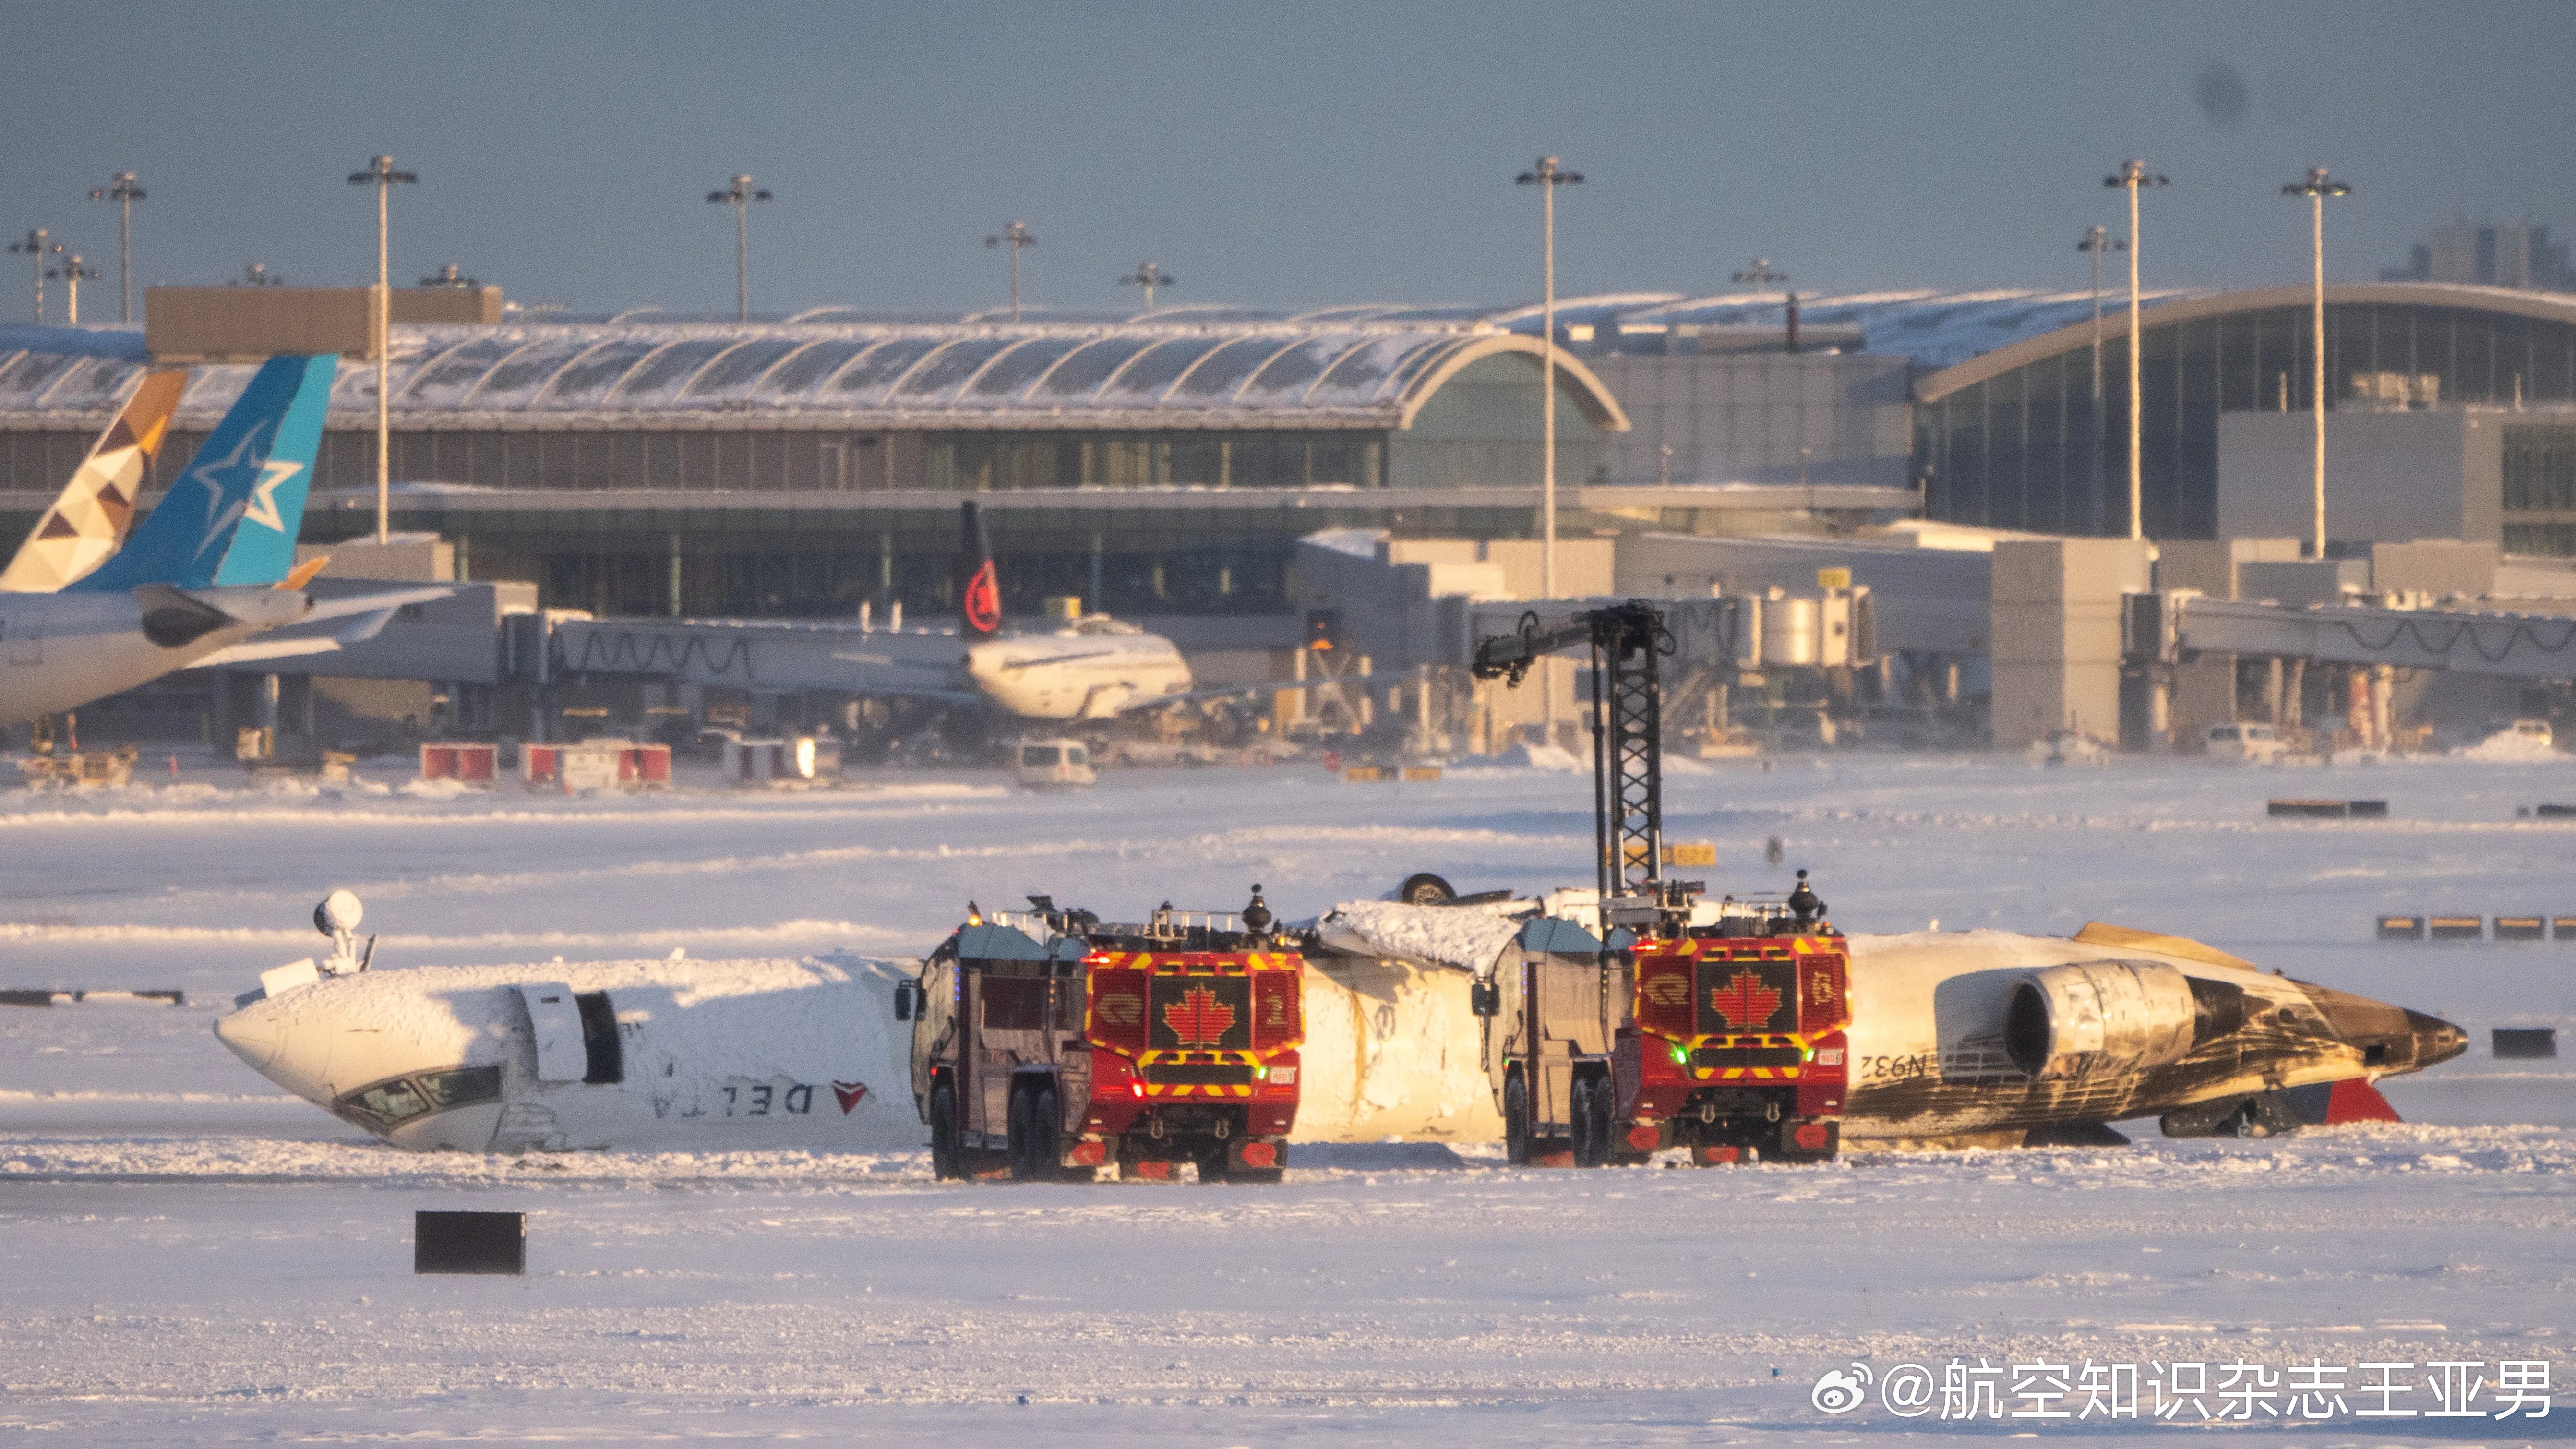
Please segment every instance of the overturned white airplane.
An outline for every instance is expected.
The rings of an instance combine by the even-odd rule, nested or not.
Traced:
[[[367,969],[355,899],[337,892],[315,918],[336,945],[329,958],[279,968],[214,1026],[226,1046],[276,1084],[401,1147],[477,1151],[814,1149],[917,1150],[927,1139],[907,1086],[911,1030],[893,1016],[894,992],[915,964],[844,957],[783,961],[639,961],[550,966]],[[2459,1028],[2420,1013],[2271,974],[2188,940],[2095,925],[2070,940],[1986,931],[1850,937],[1849,1091],[1842,1128],[1848,1146],[1990,1146],[2111,1140],[2107,1123],[2154,1116],[2173,1134],[2252,1133],[2387,1114],[2367,1083],[2452,1059],[2467,1045]],[[1504,1135],[1472,991],[1516,945],[1534,902],[1429,907],[1375,901],[1339,907],[1306,928],[1304,1095],[1291,1142],[1493,1142]],[[1579,919],[1579,892],[1553,904]]]

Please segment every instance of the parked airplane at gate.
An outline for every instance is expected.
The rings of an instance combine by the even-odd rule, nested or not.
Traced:
[[[322,618],[352,617],[355,622],[338,637],[296,642],[295,652],[316,652],[373,632],[403,604],[443,597],[453,589],[431,587],[344,598],[318,606],[302,591],[320,561],[296,568],[292,559],[337,358],[325,355],[273,358],[264,365],[157,506],[113,554],[53,592],[0,592],[0,724],[32,719],[144,684],[173,671],[232,658],[255,636],[279,626]]]
[[[1170,640],[1105,616],[1092,616],[1041,634],[1006,631],[997,568],[977,502],[962,504],[962,552],[968,576],[960,611],[961,636],[969,641],[962,662],[973,689],[1005,712],[1027,720],[1106,720],[1136,710],[1194,698],[1191,671]]]
[[[188,379],[187,369],[147,372],[52,506],[45,511],[5,570],[0,568],[0,592],[47,593],[57,591],[94,571],[121,547],[136,516],[144,481],[160,450]]]
[[[269,1080],[393,1144],[422,1150],[678,1150],[776,1146],[868,1151],[917,1149],[926,1139],[908,1092],[909,1029],[893,1019],[894,990],[914,964],[838,959],[370,969],[355,942],[356,901],[337,894],[332,958],[279,968],[214,1026],[219,1039]],[[1851,937],[1847,1145],[1996,1146],[2104,1139],[2106,1123],[2155,1116],[2175,1135],[2266,1131],[2386,1112],[2368,1083],[2445,1062],[2466,1050],[2459,1028],[2420,1013],[2286,978],[2181,938],[2094,925],[2070,940],[1987,931]],[[1470,989],[1518,935],[1519,922],[1480,909],[1371,902],[1335,908],[1306,932],[1302,1101],[1292,1142],[1499,1141]]]

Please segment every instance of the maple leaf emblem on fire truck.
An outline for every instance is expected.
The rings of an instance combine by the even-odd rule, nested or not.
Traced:
[[[1212,1046],[1219,1042],[1236,1017],[1235,1009],[1219,1000],[1214,992],[1205,987],[1194,987],[1185,992],[1180,1000],[1164,1007],[1164,1022],[1183,1046]]]
[[[1740,1029],[1750,1027],[1767,1026],[1780,1005],[1781,993],[1763,982],[1759,975],[1749,971],[1739,971],[1723,986],[1710,989],[1710,1005],[1731,1028]]]

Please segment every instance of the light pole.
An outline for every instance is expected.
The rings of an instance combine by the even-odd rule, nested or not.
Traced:
[[[47,271],[46,276],[65,279],[67,302],[67,325],[77,325],[79,285],[82,280],[95,280],[101,275],[97,270],[85,267],[83,257],[67,252],[59,243],[51,249],[58,257],[57,267]]]
[[[2090,452],[2097,531],[2107,529],[2107,500],[2100,487],[2100,457],[2102,412],[2101,325],[2101,256],[2104,251],[2125,251],[2126,243],[2108,236],[2107,228],[2098,225],[2089,227],[2077,244],[2077,250],[2089,254],[2091,275],[2091,369],[2090,390],[2094,439]]]
[[[1732,280],[1739,285],[1748,285],[1761,288],[1791,280],[1788,274],[1775,271],[1766,258],[1758,258],[1747,268],[1732,274]],[[1797,326],[1797,299],[1794,290],[1786,294],[1786,325],[1785,350],[1793,353],[1798,351]]]
[[[987,237],[985,245],[989,248],[1008,246],[1010,253],[1010,302],[1011,316],[1014,323],[1021,321],[1020,255],[1023,249],[1036,244],[1037,239],[1024,222],[1014,220],[1001,233]]]
[[[1557,597],[1555,562],[1557,525],[1556,496],[1554,213],[1557,187],[1583,183],[1583,174],[1562,169],[1557,157],[1541,157],[1532,170],[1518,174],[1516,185],[1538,185],[1543,198],[1542,423],[1542,594],[1551,600]]]
[[[1147,261],[1140,265],[1135,273],[1118,279],[1121,285],[1136,285],[1144,288],[1145,310],[1149,312],[1154,309],[1156,287],[1174,285],[1178,279],[1162,270],[1157,262]]]
[[[34,320],[38,326],[43,324],[45,311],[44,292],[45,258],[51,244],[49,230],[42,228],[31,228],[24,241],[10,244],[10,253],[30,256],[32,263],[34,307]]]
[[[417,183],[417,174],[394,168],[390,155],[373,156],[367,169],[348,175],[348,184],[374,187],[377,192],[378,244],[374,337],[378,366],[376,397],[377,429],[376,463],[377,481],[376,540],[380,547],[389,541],[389,364],[390,340],[389,231],[389,192],[392,185]]]
[[[766,203],[775,199],[769,189],[753,187],[753,177],[747,174],[732,176],[728,189],[710,192],[706,199],[710,204],[731,204],[737,212],[737,283],[738,321],[748,322],[747,223],[747,206],[754,201]]]
[[[2322,202],[2326,197],[2350,195],[2350,185],[2330,180],[2327,168],[2312,168],[2304,182],[2283,186],[2284,195],[2305,195],[2312,200],[2313,421],[2313,454],[2314,558],[2326,557],[2325,468],[2327,394],[2325,379],[2325,313],[2323,289]]]
[[[2144,161],[2132,159],[2123,162],[2119,172],[2104,179],[2105,187],[2126,188],[2129,214],[2128,253],[2128,452],[2129,538],[2143,539],[2142,502],[2142,405],[2139,261],[2139,193],[2143,187],[2169,185],[2168,177],[2147,172]]]
[[[131,172],[119,172],[107,187],[90,189],[88,196],[94,200],[114,200],[120,204],[120,322],[132,322],[130,282],[131,262],[131,215],[133,202],[146,199],[147,192],[136,183],[136,175]]]

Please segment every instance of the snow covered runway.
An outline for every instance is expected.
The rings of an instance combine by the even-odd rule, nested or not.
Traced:
[[[2161,1142],[2112,1151],[1854,1157],[1827,1169],[1513,1173],[1476,1148],[1309,1148],[1278,1187],[934,1187],[919,1156],[418,1157],[374,1144],[240,1067],[207,1031],[212,1009],[127,1005],[0,1011],[0,1214],[12,1255],[0,1309],[0,1424],[82,1443],[295,1438],[863,1437],[1251,1443],[1471,1436],[1501,1442],[1769,1442],[1847,1437],[1855,1423],[1934,1436],[1970,1426],[1868,1406],[1837,1419],[1810,1403],[1817,1375],[1852,1364],[2200,1363],[2231,1365],[2544,1361],[2565,1384],[2576,1274],[2576,1080],[2565,1061],[2494,1062],[2487,1029],[2576,1018],[2576,945],[2380,946],[2369,924],[2379,911],[2576,912],[2576,825],[2514,820],[2514,805],[2576,797],[2576,768],[2444,763],[2315,774],[2164,764],[2053,772],[1988,761],[1870,760],[1677,776],[1669,833],[1720,844],[1720,889],[1785,889],[1789,867],[1810,866],[1846,930],[1992,926],[2063,934],[2092,918],[2189,935],[2296,976],[2437,1013],[2472,1031],[2469,1056],[2388,1088],[2410,1125],[2251,1143]],[[1562,884],[1580,872],[1590,826],[1581,777],[1462,771],[1435,785],[1351,786],[1289,771],[1125,774],[1087,798],[1023,798],[975,781],[771,799],[708,795],[625,801],[210,795],[0,804],[0,986],[178,987],[211,1004],[320,942],[303,922],[328,885],[365,896],[383,965],[926,950],[964,908],[1041,890],[1115,914],[1158,902],[1230,909],[1255,879],[1292,919],[1434,868],[1466,888]],[[530,1213],[527,1280],[413,1278],[410,1212],[456,1206]],[[2574,1408],[2538,1420],[2334,1418],[2298,1432],[2317,1444],[2561,1439]],[[2274,823],[2260,816],[2266,793],[2387,796],[2388,822]],[[2092,1436],[2099,1424],[2003,1419],[1974,1430]]]

